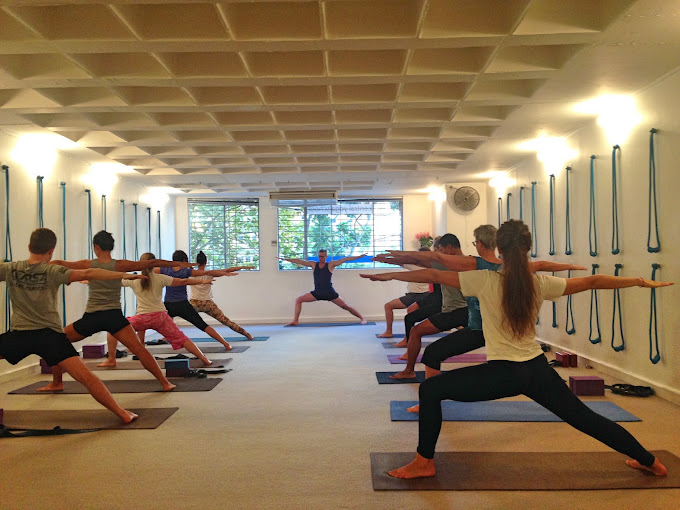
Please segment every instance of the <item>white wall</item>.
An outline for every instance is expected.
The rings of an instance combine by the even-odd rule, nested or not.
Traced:
[[[680,146],[680,107],[677,91],[680,87],[680,74],[674,74],[636,97],[638,107],[644,119],[621,145],[620,165],[617,165],[620,254],[611,255],[612,223],[612,147],[607,141],[601,128],[593,122],[570,138],[568,143],[579,151],[579,157],[571,163],[571,232],[573,255],[565,256],[566,185],[564,169],[556,175],[555,256],[549,257],[549,178],[539,162],[532,158],[518,167],[514,175],[519,185],[525,185],[524,220],[531,225],[530,182],[537,181],[537,218],[538,258],[577,263],[590,269],[577,275],[590,274],[591,265],[598,262],[600,274],[613,274],[616,262],[623,264],[621,275],[651,277],[651,263],[662,264],[657,278],[680,283],[680,271],[677,261],[680,254],[680,230],[678,226],[677,191],[680,187],[680,175],[677,171],[677,151]],[[610,346],[612,337],[613,291],[599,291],[601,343],[594,345],[589,342],[590,292],[573,296],[576,333],[571,336],[565,333],[566,297],[557,303],[557,328],[552,327],[552,308],[549,302],[543,305],[537,333],[541,339],[574,352],[592,361],[595,366],[634,383],[653,385],[667,397],[677,401],[680,397],[680,345],[677,341],[680,318],[678,313],[679,287],[657,290],[658,327],[661,361],[654,366],[649,359],[650,290],[635,288],[621,291],[623,329],[626,342],[625,350],[616,353]],[[655,138],[661,253],[647,253],[648,205],[649,130],[653,127],[659,130]],[[588,228],[589,224],[589,157],[596,154],[595,174],[598,257],[589,256]],[[490,222],[495,224],[497,215],[495,190],[489,189],[487,209]],[[518,187],[513,192],[513,217],[518,218]],[[615,344],[621,343],[617,319]]]
[[[57,151],[57,159],[52,171],[46,168],[43,184],[43,211],[44,226],[53,230],[57,234],[58,242],[54,257],[63,259],[62,194],[59,182],[66,181],[66,255],[69,260],[88,258],[87,222],[87,196],[84,190],[92,186],[85,185],[82,178],[90,172],[88,161],[70,156],[64,152]],[[28,257],[28,243],[31,232],[38,227],[38,205],[37,184],[34,176],[29,175],[20,162],[13,159],[12,153],[18,139],[0,131],[0,162],[9,166],[10,184],[10,208],[9,212],[13,260],[22,260]],[[140,197],[146,193],[148,189],[121,178],[107,194],[107,228],[114,236],[116,243],[113,253],[114,257],[122,257],[122,209],[120,200],[126,200],[126,256],[131,260],[134,255],[134,227],[133,202],[138,202],[138,241],[140,254],[148,250],[147,204],[140,201]],[[87,296],[87,286],[80,284],[72,284],[66,288],[66,312],[67,324],[81,317],[85,307]],[[168,202],[162,209],[162,241],[163,255],[169,256],[174,246],[174,203]],[[103,228],[102,203],[101,196],[92,190],[92,226],[93,234]],[[0,213],[2,247],[5,241],[5,173],[0,173],[0,193],[3,203]],[[152,215],[152,250],[158,252],[156,206]],[[2,284],[0,299],[3,303],[0,312],[0,326],[4,331],[4,284]],[[134,296],[128,289],[127,308],[129,314],[134,312]],[[0,361],[0,375],[13,371],[12,367],[5,361]],[[17,368],[37,363],[37,357],[31,356],[19,364]],[[84,342],[100,341],[105,338],[101,334]]]
[[[268,200],[260,200],[260,229],[261,267],[260,271],[244,272],[235,277],[217,279],[213,286],[214,300],[224,310],[226,315],[239,323],[284,323],[292,318],[295,298],[314,289],[311,271],[279,271],[277,259],[277,219],[276,208],[269,205]],[[406,285],[402,282],[373,282],[358,277],[359,272],[374,272],[370,270],[339,269],[334,272],[333,285],[343,299],[370,320],[384,320],[384,303],[404,294]],[[415,238],[417,232],[432,231],[432,204],[425,195],[403,196],[404,234],[404,248],[416,250],[419,244]],[[304,303],[301,318],[302,322],[353,320],[352,316],[332,303],[324,302]],[[188,251],[188,231],[187,198],[176,198],[176,230],[177,248]]]

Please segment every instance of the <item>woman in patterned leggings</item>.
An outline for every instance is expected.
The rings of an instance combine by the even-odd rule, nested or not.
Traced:
[[[190,303],[197,311],[206,313],[234,331],[244,336],[249,340],[253,340],[253,336],[237,324],[226,317],[213,300],[211,285],[206,285],[191,286],[190,290],[191,294]],[[204,271],[207,263],[207,257],[201,250],[196,257],[196,261],[199,266],[199,270]],[[212,280],[212,276],[200,276],[199,279]]]

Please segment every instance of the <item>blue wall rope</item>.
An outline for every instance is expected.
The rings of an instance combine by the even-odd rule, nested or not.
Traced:
[[[63,238],[62,242],[63,246],[62,253],[63,260],[67,260],[67,253],[66,230],[66,183],[62,181],[60,185],[62,192],[62,232]],[[65,327],[67,323],[66,320],[66,299],[65,290],[66,286],[62,284],[62,326]]]
[[[555,175],[551,174],[549,177],[549,189],[550,193],[549,195],[550,199],[549,206],[549,255],[555,255],[555,249],[554,226],[554,213]]]
[[[596,220],[595,197],[595,192],[594,165],[595,155],[590,155],[590,205],[589,228],[589,246],[590,248],[589,253],[592,257],[597,256],[597,227]]]
[[[103,217],[102,215],[103,230],[107,231],[107,204],[106,195],[102,195],[102,211]]]
[[[511,219],[510,206],[510,199],[512,195],[512,193],[507,193],[506,202],[506,220],[510,220]]]
[[[497,206],[498,212],[498,228],[500,228],[501,224],[501,218],[502,202],[502,198],[500,197],[498,197],[498,203],[497,201],[498,207]]]
[[[552,325],[553,329],[558,327],[557,320],[557,313],[556,302],[552,300]],[[552,276],[555,276],[555,272],[552,272]]]
[[[656,289],[651,287],[650,304],[649,340],[649,357],[652,364],[657,364],[661,358],[659,351],[658,336],[657,324],[658,325],[656,305]],[[656,281],[656,271],[661,268],[660,264],[654,263],[652,266],[652,271],[651,280]],[[656,354],[653,356],[652,336],[654,336]]]
[[[161,245],[161,211],[157,209],[158,230],[158,254],[159,258],[162,258],[161,253],[162,252]]]
[[[612,254],[617,254],[620,252],[619,245],[619,235],[618,212],[617,186],[616,167],[616,151],[621,149],[619,145],[614,145],[612,152],[612,250]]]
[[[571,239],[570,216],[570,174],[572,169],[569,165],[566,168],[566,214],[565,237],[566,238],[565,245],[565,255],[571,255],[572,253]]]
[[[10,209],[9,203],[10,195],[9,167],[6,165],[2,165],[2,170],[5,174],[6,223],[5,236],[5,253],[4,262],[11,262],[13,257],[12,252],[10,229],[10,221],[9,217]],[[10,327],[10,322],[11,308],[8,287],[5,283],[5,331],[8,331]]]
[[[37,184],[38,206],[38,227],[44,227],[43,214],[43,182],[44,176],[37,176],[36,179]]]
[[[649,156],[649,198],[648,227],[647,251],[651,253],[656,253],[660,251],[660,244],[658,224],[657,205],[656,182],[656,170],[654,144],[654,135],[657,131],[654,127],[650,131]],[[656,246],[651,246],[652,226],[652,209],[653,207],[655,233],[656,241]]]
[[[151,208],[147,207],[148,227],[148,251],[150,252],[152,251],[151,242]]]
[[[571,294],[567,296],[566,311],[566,315],[565,330],[568,335],[572,335],[576,332],[575,327],[573,312],[572,296]],[[567,278],[571,278],[572,273],[569,269]],[[571,328],[569,325],[571,321]]]
[[[92,241],[93,236],[92,227],[92,213],[91,196],[91,192],[89,189],[85,189],[85,193],[87,193],[87,229],[88,231],[86,244],[88,252],[88,259],[93,259],[94,257]]]
[[[135,239],[134,256],[134,260],[139,260],[138,237],[138,208],[137,210],[138,205],[137,203],[133,203],[134,215],[134,225]]]
[[[613,350],[618,352],[625,349],[625,339],[623,333],[620,292],[620,289],[614,289],[612,320],[612,331],[611,346]],[[619,327],[621,338],[621,344],[617,346],[614,345],[615,335],[615,324],[617,313],[617,302],[618,304]],[[615,271],[614,276],[619,276],[620,269],[624,266],[621,264],[615,264]]]
[[[523,186],[519,188],[519,217],[520,221],[523,221],[523,192],[525,188]]]
[[[597,344],[601,342],[601,336],[599,316],[599,311],[598,294],[597,289],[591,289],[590,314],[589,337],[589,341],[593,344]],[[595,311],[595,315],[597,332],[597,337],[593,339],[593,310]],[[592,264],[592,275],[597,274],[597,269],[599,268],[599,264]]]
[[[531,192],[531,205],[532,227],[532,244],[531,257],[536,258],[538,254],[537,247],[538,243],[537,242],[536,212],[536,203],[535,192],[537,183],[534,181],[530,184],[532,185]]]
[[[120,200],[122,216],[122,259],[127,259],[126,250],[126,225],[125,204],[125,200],[121,199]],[[123,314],[127,315],[126,311],[127,307],[126,291],[126,287],[122,287],[123,305]]]

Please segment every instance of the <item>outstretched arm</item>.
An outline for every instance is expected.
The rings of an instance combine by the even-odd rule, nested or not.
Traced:
[[[583,266],[576,265],[543,260],[530,262],[530,271],[533,273],[541,271],[552,272],[564,271],[571,270],[587,270],[587,268]]]
[[[50,264],[59,265],[74,270],[80,270],[89,269],[91,266],[91,259],[85,259],[83,260],[75,261],[53,260],[48,263]]]
[[[360,274],[361,277],[369,279],[373,281],[383,281],[396,280],[408,282],[431,283],[437,283],[457,288],[460,288],[460,282],[458,272],[454,271],[443,271],[432,269],[419,270],[402,272],[395,272],[372,274]]]
[[[434,251],[410,251],[388,250],[389,254],[395,257],[407,257],[412,260],[415,260],[417,265],[421,265],[426,267],[430,267],[432,262],[438,262],[445,264],[441,259],[441,253]]]
[[[673,282],[668,282],[649,280],[639,277],[622,277],[607,275],[593,275],[584,277],[566,279],[567,284],[563,295],[568,295],[592,289],[614,289],[632,287],[636,286],[650,288],[655,288],[673,285]]]
[[[279,257],[280,260],[284,260],[295,264],[304,266],[312,268],[314,267],[315,263],[314,261],[310,261],[297,258],[289,258]]]
[[[391,254],[379,254],[373,257],[373,261],[390,264],[402,266],[407,264],[416,265],[423,267],[429,267],[429,264],[426,264],[414,258],[405,255],[395,256]]]
[[[150,260],[141,261],[121,260],[117,260],[116,265],[116,270],[121,271],[136,271],[153,268],[168,267],[190,268],[196,265],[195,263],[163,260],[161,259],[152,259]],[[154,272],[160,272],[159,270]]]
[[[173,278],[172,282],[169,286],[175,287],[176,286],[204,285],[212,285],[212,281],[208,280],[204,280],[196,278]]]
[[[338,266],[346,262],[350,262],[361,258],[367,256],[367,255],[368,254],[364,253],[363,254],[356,256],[345,257],[329,262],[329,266],[333,268]]]
[[[112,271],[96,268],[90,268],[71,271],[69,280],[71,282],[75,282],[87,280],[120,280],[124,279],[126,280],[147,279],[146,276],[127,273],[125,272]]]

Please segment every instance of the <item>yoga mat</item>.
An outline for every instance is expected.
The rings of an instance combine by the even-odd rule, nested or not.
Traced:
[[[371,453],[371,471],[374,490],[474,490],[478,491],[497,490],[587,490],[680,488],[680,458],[665,450],[651,452],[668,468],[668,476],[660,477],[628,467],[625,463],[627,457],[617,452],[440,452],[435,454],[435,466],[438,472],[434,477],[414,479],[401,479],[390,477],[386,472],[410,463],[415,457],[415,453]],[[564,505],[570,507],[568,498]]]
[[[212,353],[222,353],[226,354],[241,353],[250,348],[250,346],[241,345],[233,346],[231,350],[227,351],[225,347],[220,344],[218,345],[198,345],[199,349],[205,354]],[[176,354],[180,353],[185,354],[191,354],[185,349],[173,350],[170,345],[163,345],[155,346],[146,346],[148,351],[153,355],[164,354]]]
[[[362,324],[354,322],[346,322],[324,323],[301,323],[296,326],[290,326],[286,325],[283,327],[328,327],[351,326],[359,326],[376,325],[376,323],[370,321],[365,324]]]
[[[120,419],[109,411],[104,409],[88,410],[4,410],[4,424],[8,427],[30,429],[52,429],[56,426],[66,429],[155,429],[180,408],[174,407],[169,408],[148,408],[128,409],[140,417],[128,425],[123,424]]]
[[[444,421],[479,421],[512,422],[563,422],[560,418],[537,403],[532,401],[501,401],[461,402],[446,400],[442,402],[442,413]],[[641,419],[623,409],[614,403],[607,401],[590,401],[584,403],[593,411],[613,421],[622,422],[642,421]],[[418,401],[390,401],[390,407],[391,421],[418,421],[418,414],[407,412],[406,408],[418,404]]]
[[[159,382],[154,379],[145,379],[143,380],[103,380],[104,383],[111,393],[142,393],[161,392],[161,386]],[[223,380],[219,378],[172,378],[172,383],[178,385],[172,392],[187,392],[210,391]],[[37,395],[49,393],[54,394],[87,394],[88,392],[84,386],[75,381],[64,381],[64,391],[54,392],[38,392],[36,389],[45,385],[46,381],[40,381],[8,393],[10,394],[33,395]]]
[[[450,331],[448,332],[442,332],[430,335],[425,335],[425,336],[433,338],[441,338],[447,336],[452,332]],[[405,333],[394,333],[392,337],[379,337],[379,334],[376,334],[376,337],[383,338],[394,338],[403,339],[405,335]]]
[[[265,341],[270,338],[267,336],[259,337],[255,337],[251,340],[248,340],[246,337],[241,336],[237,337],[223,337],[228,343],[237,342]],[[211,337],[195,337],[190,338],[193,342],[198,343],[219,342]],[[163,345],[168,345],[166,344],[160,344]]]
[[[90,370],[103,371],[139,369],[144,370],[143,366],[139,360],[134,360],[130,357],[129,359],[118,359],[116,367],[96,367],[98,361],[91,362],[87,362],[86,365]],[[223,367],[230,363],[234,358],[213,358],[209,357],[210,361],[213,361],[213,364],[207,367],[198,359],[190,359],[190,368],[214,368]],[[160,368],[165,369],[165,360],[157,359],[157,362]]]
[[[406,347],[395,347],[396,342],[382,342],[382,346],[385,348],[395,348],[406,349]],[[433,342],[422,342],[421,344],[421,348],[422,348],[426,347],[432,343]]]
[[[391,379],[389,376],[396,374],[398,372],[376,372],[377,379],[379,384],[401,384],[416,383],[420,383],[424,382],[425,378],[425,371],[415,371],[416,376],[415,378],[401,379]]]
[[[442,363],[485,363],[487,360],[485,353],[467,353],[447,358]],[[406,364],[408,361],[398,359],[400,355],[387,355],[388,359],[391,364]],[[419,363],[421,362],[422,355],[418,355],[416,362]]]

